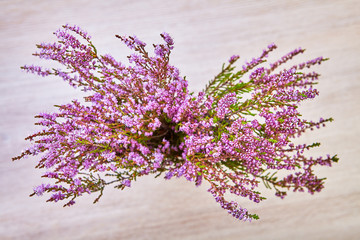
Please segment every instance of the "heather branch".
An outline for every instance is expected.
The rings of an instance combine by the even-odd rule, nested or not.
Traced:
[[[317,122],[302,119],[298,108],[299,102],[317,97],[318,91],[313,88],[320,75],[314,72],[308,73],[300,71],[328,60],[320,57],[274,73],[277,68],[305,50],[298,48],[264,68],[266,56],[277,47],[273,43],[258,57],[244,64],[239,72],[234,69],[239,56],[235,55],[230,58],[228,66],[224,64],[220,73],[215,76],[197,96],[188,90],[188,82],[168,60],[175,41],[166,33],[160,34],[165,43],[153,44],[154,54],[149,53],[145,48],[146,44],[134,36],[116,36],[135,53],[128,56],[129,66],[117,61],[110,54],[100,55],[88,34],[76,26],[65,25],[55,33],[58,43],[37,45],[39,51],[35,56],[60,63],[65,69],[46,69],[36,66],[23,66],[24,70],[44,77],[50,75],[58,76],[73,86],[90,92],[89,96],[84,97],[85,103],[75,100],[68,104],[56,105],[57,113],[40,113],[36,124],[44,128],[27,137],[33,144],[12,160],[18,160],[29,156],[42,155],[36,167],[48,170],[43,177],[55,180],[55,184],[43,184],[34,188],[33,195],[52,194],[47,201],[70,199],[64,206],[72,206],[77,198],[85,193],[100,192],[94,202],[101,198],[105,186],[113,184],[122,191],[139,177],[151,174],[157,177],[164,173],[166,178],[183,177],[197,186],[204,180],[210,183],[209,191],[222,208],[234,217],[241,220],[259,219],[256,214],[251,214],[236,202],[227,200],[227,193],[248,198],[256,203],[265,199],[256,189],[261,180],[267,188],[275,188],[275,195],[283,198],[287,192],[279,189],[299,191],[306,189],[311,193],[322,190],[325,178],[317,178],[312,169],[313,166],[330,166],[339,160],[337,156],[310,158],[304,157],[304,151],[317,147],[319,143],[295,145],[290,140],[306,131],[320,127],[333,118],[321,119]],[[279,181],[276,172],[296,171]]]

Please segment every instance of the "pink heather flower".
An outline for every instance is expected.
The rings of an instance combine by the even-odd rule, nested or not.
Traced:
[[[230,94],[226,94],[223,98],[221,98],[216,108],[217,116],[220,118],[224,118],[226,114],[231,113],[230,106],[236,103],[236,94],[234,93],[228,93]]]
[[[42,184],[38,186],[33,189],[36,195],[40,196],[44,194],[43,193],[50,187],[50,184],[44,185],[46,184]]]
[[[131,187],[131,181],[127,179],[126,179],[122,181],[122,184],[128,187]]]
[[[81,185],[81,180],[77,178],[78,179],[74,179],[74,184],[77,185]]]
[[[60,192],[56,192],[58,193],[53,194],[51,198],[53,201],[58,202],[59,200],[63,200],[65,197],[66,196],[62,193]]]
[[[135,44],[140,46],[145,47],[146,45],[146,43],[145,43],[140,40],[134,35],[133,38]]]
[[[158,163],[159,165],[156,166],[160,166],[160,163],[163,161],[164,157],[164,155],[162,153],[158,152],[157,152],[153,154],[155,163]]]
[[[241,57],[238,55],[234,55],[230,57],[229,62],[231,65],[233,63]]]
[[[298,106],[303,100],[315,98],[319,93],[314,87],[319,77],[319,73],[303,71],[328,59],[320,57],[283,69],[276,70],[296,56],[305,52],[302,48],[297,48],[274,62],[265,65],[267,55],[277,47],[271,43],[259,56],[244,64],[240,70],[236,70],[235,64],[240,55],[233,55],[226,66],[209,83],[204,90],[196,94],[190,92],[187,81],[169,61],[174,42],[168,33],[161,33],[163,43],[154,44],[154,55],[145,50],[146,44],[134,36],[115,36],[133,51],[126,64],[118,61],[110,55],[99,55],[88,34],[77,26],[65,25],[54,34],[58,39],[57,43],[42,43],[37,46],[39,50],[34,55],[40,58],[57,62],[62,68],[47,69],[31,65],[22,67],[25,71],[43,76],[53,75],[59,77],[73,87],[88,92],[83,101],[74,100],[70,103],[56,106],[57,110],[53,113],[41,113],[36,116],[39,125],[42,129],[26,138],[33,144],[12,160],[38,155],[40,159],[37,168],[47,168],[44,177],[54,180],[58,185],[43,184],[34,188],[34,195],[41,195],[46,192],[52,194],[48,201],[68,200],[64,206],[74,205],[75,198],[87,193],[100,192],[94,203],[101,197],[105,186],[113,184],[120,189],[131,186],[131,182],[142,176],[152,174],[158,176],[164,173],[166,179],[182,177],[198,186],[205,181],[210,185],[209,191],[220,206],[235,218],[246,221],[259,218],[235,202],[228,199],[229,195],[247,198],[257,204],[264,199],[258,189],[260,182],[275,190],[275,195],[284,199],[287,190],[313,193],[321,191],[324,186],[324,178],[318,178],[312,169],[317,166],[330,166],[339,160],[336,155],[316,158],[308,157],[307,151],[321,143],[295,145],[292,140],[305,132],[325,125],[332,118],[313,121],[302,118]],[[275,176],[278,171],[286,173],[282,179]]]
[[[161,34],[161,35],[166,43],[169,45],[174,45],[174,42],[172,38],[168,33],[164,32]]]
[[[167,52],[166,47],[165,49],[164,45],[158,45],[156,46],[154,51],[157,56],[161,58],[165,56]]]

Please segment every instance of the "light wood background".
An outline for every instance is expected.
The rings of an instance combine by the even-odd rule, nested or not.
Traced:
[[[359,145],[360,125],[360,1],[303,1],[250,1],[160,1],[155,0],[133,1],[114,0],[108,1],[61,1],[1,0],[0,5],[0,211],[0,239],[333,239],[360,239],[360,149]],[[320,117],[334,117],[335,121],[324,128],[305,135],[303,141],[322,141],[322,147],[313,154],[339,154],[340,162],[331,168],[317,168],[318,175],[328,178],[323,192],[311,196],[305,193],[292,194],[284,200],[277,199],[271,192],[263,191],[269,199],[255,206],[245,199],[239,199],[240,203],[251,211],[260,214],[261,220],[251,223],[238,222],[220,208],[207,191],[207,185],[197,187],[181,178],[168,181],[147,176],[133,184],[132,188],[122,192],[108,188],[99,204],[93,205],[94,196],[85,196],[70,208],[63,208],[62,204],[46,203],[46,198],[28,197],[33,187],[45,180],[40,178],[42,171],[35,169],[36,158],[11,163],[11,157],[18,155],[28,144],[23,139],[35,130],[33,115],[43,111],[53,111],[53,105],[67,102],[81,95],[59,79],[42,78],[22,72],[18,67],[24,64],[42,63],[30,55],[36,50],[34,44],[54,40],[52,33],[64,23],[77,24],[89,32],[101,53],[111,53],[122,60],[128,53],[114,34],[135,34],[149,44],[161,40],[159,34],[167,30],[174,38],[176,43],[171,60],[187,77],[191,91],[198,91],[218,72],[222,64],[233,54],[241,54],[240,63],[259,55],[266,45],[274,41],[280,48],[271,56],[277,57],[300,46],[308,50],[298,61],[322,56],[332,59],[316,69],[322,74],[319,86],[320,94],[318,98],[301,106],[305,116],[316,121]]]

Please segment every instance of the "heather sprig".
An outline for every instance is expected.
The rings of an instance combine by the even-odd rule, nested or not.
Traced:
[[[66,25],[54,33],[59,41],[51,44],[43,43],[36,46],[40,50],[33,55],[57,62],[64,68],[45,69],[38,66],[26,65],[21,69],[44,76],[54,75],[60,77],[74,87],[86,92],[85,101],[73,100],[70,104],[56,105],[57,111],[53,113],[41,113],[35,117],[40,120],[35,124],[42,126],[41,130],[26,138],[33,144],[14,160],[40,154],[40,160],[36,167],[47,169],[43,176],[55,180],[53,184],[43,184],[34,188],[33,196],[51,192],[50,201],[67,200],[65,207],[75,203],[75,199],[85,193],[100,192],[95,202],[101,197],[105,186],[113,184],[120,189],[130,187],[132,182],[144,175],[153,174],[157,177],[164,173],[164,178],[183,177],[199,186],[205,180],[209,185],[209,191],[218,203],[234,217],[243,220],[259,219],[256,214],[251,214],[237,202],[228,200],[228,194],[244,197],[257,203],[265,199],[258,190],[259,182],[275,190],[275,195],[284,198],[288,190],[318,192],[324,187],[324,178],[318,178],[313,171],[314,166],[329,166],[338,160],[337,156],[307,157],[304,152],[321,144],[317,143],[296,145],[291,141],[306,131],[325,125],[332,118],[310,121],[302,118],[298,110],[299,103],[317,96],[318,92],[314,87],[320,74],[303,71],[327,60],[320,57],[291,67],[278,70],[283,64],[306,50],[298,48],[273,63],[267,64],[267,56],[276,48],[276,44],[269,45],[260,56],[244,64],[240,70],[235,70],[239,55],[232,56],[217,76],[198,94],[189,92],[188,83],[177,68],[169,64],[170,53],[175,43],[168,33],[162,33],[163,43],[153,45],[153,54],[146,51],[146,44],[134,36],[116,36],[134,52],[128,57],[129,65],[118,61],[109,54],[101,55],[93,44],[89,35],[77,26]],[[288,176],[279,179],[276,174],[288,171]]]

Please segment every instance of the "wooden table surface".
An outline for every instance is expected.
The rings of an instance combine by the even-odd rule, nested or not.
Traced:
[[[359,239],[360,233],[360,123],[360,1],[325,1],[289,1],[285,0],[277,1],[159,1],[155,0],[133,1],[128,0],[88,1],[2,0],[0,4],[0,225],[0,239],[328,239]],[[42,171],[34,168],[37,160],[33,159],[11,162],[11,158],[21,152],[28,144],[22,139],[35,130],[33,115],[43,111],[52,111],[54,104],[65,103],[81,95],[59,79],[42,78],[22,72],[18,67],[24,64],[43,63],[31,55],[35,50],[35,44],[54,40],[53,32],[65,23],[76,24],[88,30],[101,53],[111,53],[121,59],[129,53],[113,35],[118,34],[134,34],[148,43],[159,42],[161,31],[169,32],[176,41],[171,61],[187,77],[191,91],[198,91],[218,72],[222,64],[233,54],[240,54],[242,62],[258,55],[266,45],[274,41],[279,47],[273,56],[280,56],[299,46],[308,49],[301,60],[322,56],[331,58],[317,69],[322,75],[318,87],[321,95],[316,99],[302,104],[303,115],[316,121],[319,117],[334,117],[335,121],[324,128],[305,135],[302,140],[322,142],[322,146],[313,154],[339,154],[340,162],[331,168],[317,168],[317,173],[328,178],[323,192],[311,196],[305,193],[292,194],[284,200],[277,199],[271,192],[264,191],[269,200],[255,205],[244,199],[239,199],[240,203],[251,211],[260,214],[261,220],[250,223],[238,222],[220,208],[207,191],[207,184],[197,187],[183,179],[167,181],[149,176],[142,178],[126,191],[120,191],[108,188],[98,204],[92,205],[95,196],[83,196],[72,208],[63,208],[62,204],[46,203],[46,197],[29,198],[32,188],[45,180],[40,178]]]

